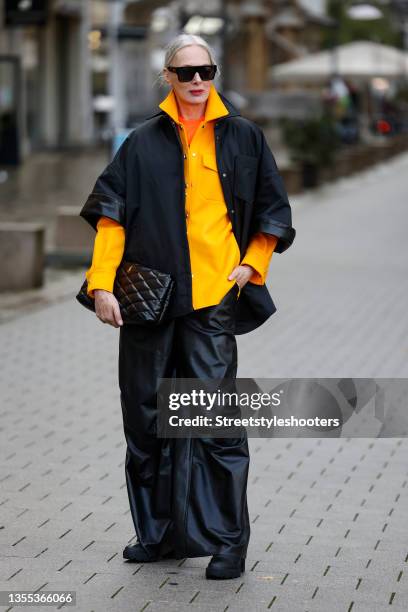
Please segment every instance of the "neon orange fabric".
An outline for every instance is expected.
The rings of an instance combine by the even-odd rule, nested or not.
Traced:
[[[184,124],[185,128],[187,131],[188,138],[188,142],[190,143],[194,135],[199,124],[205,119],[205,115],[201,116],[200,118],[194,119],[188,119],[184,118],[180,113],[179,115],[179,120]]]
[[[240,253],[225,204],[222,188],[217,169],[215,153],[214,124],[216,119],[229,113],[212,83],[204,116],[198,119],[187,120],[179,115],[177,103],[173,89],[159,106],[169,114],[177,123],[184,151],[186,227],[189,244],[192,274],[193,309],[218,304],[235,282],[228,280],[228,276],[237,265],[246,263],[256,269],[249,282],[264,284],[270,260],[277,242],[277,237],[261,233],[255,234],[251,240],[244,258],[240,262]],[[92,265],[87,273],[88,285],[88,294],[93,295],[93,289],[99,288],[112,291],[116,269],[123,255],[124,243],[124,228],[115,221],[101,217],[98,223]]]
[[[249,282],[261,285],[265,283],[266,278],[271,258],[277,242],[277,237],[269,234],[258,232],[251,239],[244,257],[240,263],[250,265],[254,270],[253,274]],[[198,127],[205,119],[205,115],[195,119],[186,119],[179,113],[178,117],[187,131],[187,138],[189,146]]]
[[[123,256],[125,241],[125,231],[124,227],[112,219],[106,217],[102,217],[98,220],[97,227],[97,232],[95,238],[91,268],[86,271],[86,278],[88,282],[87,293],[93,298],[95,289],[103,289],[112,292],[117,268]]]

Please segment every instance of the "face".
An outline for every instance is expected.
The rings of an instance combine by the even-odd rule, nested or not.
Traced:
[[[171,72],[164,68],[163,73],[165,79],[174,90],[177,97],[184,102],[190,104],[201,104],[206,101],[209,95],[210,88],[213,81],[203,81],[197,71],[191,82],[180,82],[176,73]],[[180,49],[173,57],[169,65],[176,67],[185,66],[196,66],[213,64],[206,49],[198,45],[190,45]]]

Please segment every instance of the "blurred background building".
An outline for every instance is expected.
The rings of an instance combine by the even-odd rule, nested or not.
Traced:
[[[152,113],[169,90],[159,86],[158,77],[163,66],[165,45],[181,31],[202,35],[214,48],[221,71],[214,84],[242,113],[262,127],[290,195],[351,174],[408,148],[408,0],[200,0],[0,0],[0,278],[3,282],[0,292],[16,288],[39,286],[44,269],[90,261],[94,233],[77,214],[91,186],[126,134]]]
[[[355,40],[370,40],[400,48],[401,53],[406,53],[408,2],[404,0],[381,0],[369,4],[344,0],[137,0],[0,0],[0,164],[20,164],[31,153],[41,150],[57,150],[91,145],[108,139],[120,129],[131,129],[166,95],[157,85],[157,77],[163,62],[163,46],[180,31],[200,34],[213,45],[220,59],[222,74],[217,86],[249,117],[263,124],[278,144],[281,118],[299,119],[318,113],[323,102],[342,90],[335,64],[337,47]],[[330,51],[333,65],[331,72],[320,79],[282,78],[282,68],[305,58],[312,58],[323,50]],[[350,94],[357,101],[359,83],[349,82]],[[390,89],[383,74],[377,83],[377,89]]]
[[[90,53],[88,42],[90,23],[90,3],[77,0],[34,1],[0,0],[1,23],[0,28],[0,159],[3,163],[17,161],[36,149],[44,147],[61,147],[91,140],[93,136],[92,113],[92,95],[90,77]]]

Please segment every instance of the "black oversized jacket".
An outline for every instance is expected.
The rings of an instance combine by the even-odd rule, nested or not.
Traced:
[[[175,121],[163,110],[150,116],[130,133],[112,160],[98,178],[80,213],[95,229],[100,216],[110,217],[125,226],[125,247],[123,259],[133,261],[171,274],[175,281],[175,287],[166,318],[184,315],[192,311],[192,283],[185,214],[185,190],[183,150]],[[296,232],[292,226],[291,209],[285,188],[273,155],[259,126],[241,115],[223,94],[219,94],[229,112],[227,116],[217,119],[214,126],[217,164],[225,201],[235,237],[239,246],[242,261],[252,234],[260,231],[272,234],[279,238],[274,252],[281,253],[292,244]],[[249,282],[243,287],[238,301],[236,334],[245,334],[259,326],[277,310],[266,286]]]

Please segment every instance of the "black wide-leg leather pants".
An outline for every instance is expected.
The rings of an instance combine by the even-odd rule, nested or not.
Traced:
[[[174,550],[177,558],[207,556],[219,553],[231,553],[245,557],[250,535],[250,528],[247,501],[247,483],[250,457],[246,430],[237,438],[157,438],[157,392],[161,378],[237,378],[237,346],[234,332],[238,285],[234,284],[218,305],[202,308],[154,327],[127,325],[120,327],[119,360],[119,381],[125,438],[127,443],[125,471],[130,507],[138,541],[151,556],[161,555]]]

